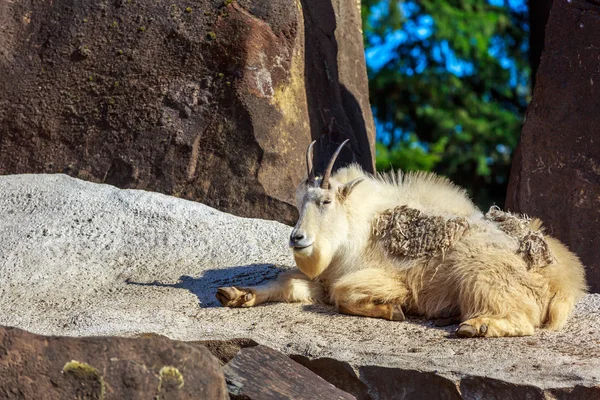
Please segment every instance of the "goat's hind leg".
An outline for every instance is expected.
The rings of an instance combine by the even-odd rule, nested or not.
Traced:
[[[528,336],[534,334],[536,327],[540,326],[543,315],[542,300],[547,290],[547,282],[543,276],[529,271],[522,257],[508,248],[492,246],[482,246],[483,243],[490,243],[490,237],[485,233],[479,234],[475,233],[464,238],[464,245],[445,258],[458,295],[457,300],[462,322],[456,332],[458,337],[495,337]]]
[[[340,313],[352,315],[400,321],[406,319],[402,310],[402,305],[407,293],[405,286],[388,271],[370,268],[357,271],[341,278],[332,285],[331,292],[331,297],[337,306]]]
[[[500,275],[491,279],[483,275],[471,280],[467,280],[460,296],[461,323],[456,333],[458,337],[487,337],[528,336],[534,334],[535,327],[541,320],[541,309],[537,303],[532,288],[535,284],[530,280],[528,285],[523,285],[527,280],[526,276],[518,278],[518,270],[503,276],[507,281],[504,285],[497,284],[502,280]]]
[[[310,303],[320,301],[324,297],[322,285],[318,282],[312,281],[305,275],[299,271],[290,271],[281,274],[274,280],[261,285],[250,287],[222,287],[217,289],[216,297],[223,306],[230,307],[250,307],[269,302],[303,302]]]
[[[386,319],[394,321],[402,321],[406,319],[400,305],[391,303],[379,304],[371,302],[357,303],[341,302],[338,306],[339,312],[343,314],[376,318]]]
[[[461,305],[462,322],[456,332],[457,336],[466,338],[477,337],[529,336],[534,334],[536,321],[540,321],[540,308],[528,289],[516,280],[510,281],[507,287],[500,286],[489,280],[483,279],[462,292]]]

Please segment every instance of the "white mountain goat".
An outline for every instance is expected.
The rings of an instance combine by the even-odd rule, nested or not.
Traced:
[[[491,337],[532,335],[537,327],[557,330],[563,327],[575,304],[587,290],[583,267],[578,258],[557,240],[543,233],[540,221],[492,209],[485,215],[471,202],[465,191],[445,178],[429,173],[393,173],[371,176],[357,166],[344,167],[331,176],[334,161],[346,142],[337,149],[322,177],[316,177],[312,167],[312,142],[307,151],[308,178],[297,188],[296,197],[300,217],[291,234],[290,243],[299,270],[283,273],[275,280],[259,286],[219,288],[216,297],[226,307],[249,307],[268,302],[321,302],[335,304],[340,313],[400,321],[408,314],[459,322],[458,337]]]

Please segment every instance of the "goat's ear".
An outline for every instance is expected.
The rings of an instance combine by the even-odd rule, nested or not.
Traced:
[[[366,178],[362,177],[359,177],[345,184],[340,186],[338,189],[338,195],[341,201],[344,201],[350,194],[356,186],[358,184],[364,180]]]

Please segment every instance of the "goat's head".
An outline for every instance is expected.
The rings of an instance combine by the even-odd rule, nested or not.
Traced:
[[[298,266],[308,277],[313,278],[321,274],[330,263],[337,250],[347,237],[350,228],[348,218],[348,214],[344,207],[344,202],[356,185],[365,178],[358,178],[346,183],[341,183],[331,176],[333,167],[337,157],[348,140],[345,140],[337,149],[330,160],[326,169],[322,176],[316,176],[312,166],[313,146],[315,142],[311,143],[307,150],[307,178],[299,186],[296,192],[296,200],[299,213],[299,219],[290,236],[290,246],[293,250],[295,259]]]

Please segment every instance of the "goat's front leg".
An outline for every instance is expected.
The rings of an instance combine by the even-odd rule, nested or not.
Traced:
[[[261,285],[250,287],[223,287],[217,289],[216,297],[223,306],[230,307],[250,307],[269,302],[298,302],[311,303],[323,300],[324,296],[324,289],[320,283],[309,279],[309,278],[298,270],[286,272],[281,274],[274,280]]]
[[[332,285],[331,298],[336,305],[340,313],[359,316],[385,319],[402,322],[405,318],[402,308],[408,292],[404,284],[391,272],[384,270],[370,268],[357,271],[342,277]]]

